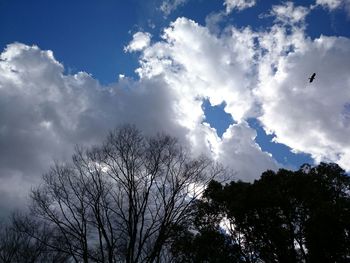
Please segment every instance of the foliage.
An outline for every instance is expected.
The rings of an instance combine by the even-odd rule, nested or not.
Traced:
[[[203,242],[203,237],[207,236],[208,228],[215,232],[217,236],[222,235],[221,249],[216,252],[223,258],[221,262],[349,262],[350,254],[350,179],[338,165],[322,163],[315,167],[304,165],[297,171],[290,171],[282,169],[277,172],[267,171],[262,174],[261,178],[253,183],[233,182],[224,186],[214,181],[210,183],[201,202],[197,206],[197,216],[190,228],[185,231],[186,235],[183,239],[177,241],[176,247],[180,247],[189,242],[193,250],[192,255],[200,254],[204,251],[210,251],[212,242]],[[188,250],[177,251],[178,258],[188,254]],[[236,261],[228,260],[231,254],[236,255]],[[203,262],[216,262],[207,257]],[[221,226],[219,222],[226,222],[226,227]],[[221,242],[214,241],[216,246]],[[229,247],[229,252],[224,248]],[[213,252],[212,256],[218,256]]]

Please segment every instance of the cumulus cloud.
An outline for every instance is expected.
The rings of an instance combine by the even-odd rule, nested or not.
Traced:
[[[350,84],[347,70],[350,66],[350,39],[342,37],[322,37],[312,40],[304,34],[304,19],[307,12],[298,11],[299,15],[294,12],[299,8],[287,3],[287,5],[273,8],[273,12],[281,23],[272,26],[270,30],[260,33],[258,39],[258,49],[262,51],[258,60],[259,70],[258,68],[259,78],[258,85],[254,92],[255,97],[261,107],[260,117],[259,118],[267,132],[275,135],[275,141],[289,146],[296,152],[305,152],[311,154],[316,161],[330,161],[337,162],[349,171],[349,145],[346,141],[345,134],[349,134],[349,92]],[[308,77],[316,71],[316,82],[308,83]],[[288,16],[284,19],[286,12]],[[280,12],[275,10],[285,10]]]
[[[123,49],[127,52],[141,51],[142,50],[150,45],[151,35],[148,33],[142,32],[138,32],[133,35],[133,37],[132,41]]]
[[[276,17],[276,24],[264,31],[254,32],[248,28],[229,27],[220,36],[211,34],[209,30],[185,18],[177,19],[164,33],[163,40],[145,49],[141,56],[141,66],[138,70],[140,76],[151,78],[155,76],[163,76],[168,85],[176,91],[186,95],[187,101],[181,100],[184,105],[191,105],[191,107],[181,107],[186,112],[179,111],[183,124],[191,128],[193,134],[205,133],[211,149],[220,157],[233,155],[228,153],[229,140],[224,138],[218,141],[210,138],[211,131],[197,125],[203,114],[198,107],[198,102],[187,98],[208,98],[213,106],[225,101],[227,105],[224,109],[238,122],[236,127],[241,127],[249,117],[258,117],[267,132],[275,135],[275,141],[291,147],[293,151],[310,153],[317,162],[322,160],[337,162],[349,171],[349,146],[345,138],[349,131],[350,108],[349,97],[349,79],[347,71],[349,67],[349,39],[343,38],[322,37],[312,40],[305,35],[305,18],[310,11],[307,7],[295,6],[291,1],[286,3],[272,7],[271,14]],[[264,155],[254,142],[254,136],[249,136],[241,141],[250,142],[256,149],[247,147],[248,143],[240,144],[235,141],[235,145],[240,145],[248,152],[252,152],[261,157],[261,167],[269,163],[269,156]],[[313,72],[317,73],[316,82],[308,85],[308,78]],[[185,114],[190,108],[197,109],[197,114]],[[194,135],[196,139],[206,137]],[[219,152],[226,152],[220,156]]]
[[[276,165],[271,155],[262,151],[258,144],[256,144],[255,139],[257,135],[256,130],[252,129],[245,121],[240,123],[231,125],[224,134],[219,151],[219,158],[221,162],[227,165],[237,172],[237,178],[250,181],[257,179],[256,174],[257,171],[265,171],[269,169],[275,169]]]
[[[311,154],[316,161],[324,160],[337,162],[349,171],[350,145],[346,137],[350,130],[349,117],[350,85],[350,78],[348,72],[350,65],[350,40],[345,38],[327,37],[323,36],[314,40],[307,39],[294,51],[285,56],[281,56],[276,63],[277,67],[275,72],[267,70],[270,65],[263,65],[266,74],[261,74],[260,86],[257,92],[262,105],[263,113],[260,119],[268,130],[276,135],[276,141],[286,144],[296,151],[306,152]],[[310,84],[307,78],[316,71],[316,81]]]
[[[179,18],[164,30],[163,41],[157,42],[143,50],[140,59],[140,67],[137,71],[141,78],[147,78],[162,77],[170,89],[177,94],[178,100],[176,104],[177,112],[177,118],[180,124],[188,129],[187,136],[193,149],[198,152],[206,152],[213,155],[220,161],[237,171],[237,177],[241,179],[250,179],[254,178],[267,167],[275,168],[276,164],[270,155],[263,152],[255,142],[255,132],[245,124],[245,119],[255,116],[256,102],[252,94],[252,90],[257,80],[254,76],[256,52],[254,46],[254,39],[258,36],[248,28],[239,30],[233,27],[220,37],[213,34],[205,27],[199,25],[193,21],[185,18]],[[201,107],[203,99],[209,99],[212,106],[219,105],[225,100],[226,104],[225,111],[231,115],[238,124],[231,127],[223,138],[218,138],[216,132],[203,122],[204,118],[204,113]],[[251,155],[250,169],[246,166],[238,163],[243,160],[235,157],[240,154],[247,156]],[[250,136],[239,136],[243,133],[237,130],[243,130],[248,133],[254,133]]]
[[[253,74],[254,66],[254,45],[253,32],[248,28],[241,30],[232,28],[228,34],[219,39],[219,38],[209,32],[207,28],[199,25],[193,21],[185,18],[179,18],[168,28],[164,30],[163,41],[156,43],[143,51],[141,58],[141,67],[136,71],[144,78],[151,78],[155,76],[164,75],[165,80],[181,94],[187,94],[186,98],[208,97],[213,106],[226,101],[226,111],[232,113],[233,118],[237,121],[250,114],[251,108],[254,102],[250,89],[253,78],[248,78]]]
[[[349,131],[349,94],[350,84],[348,72],[350,57],[350,39],[342,37],[322,37],[312,40],[304,34],[304,23],[293,23],[293,17],[298,17],[304,20],[306,12],[298,12],[302,15],[292,15],[299,7],[293,7],[287,12],[292,19],[287,19],[281,24],[276,24],[269,31],[259,33],[259,49],[263,51],[259,59],[259,83],[254,92],[261,108],[260,119],[268,133],[276,135],[275,141],[289,146],[296,152],[305,152],[311,154],[315,161],[330,161],[337,162],[346,169],[350,171],[349,160],[349,146],[345,138]],[[308,83],[308,77],[316,71],[316,82]],[[281,13],[283,18],[285,12],[276,12],[276,16]]]
[[[277,8],[273,8],[273,12],[281,23],[273,26],[268,30],[259,34],[258,46],[262,53],[258,60],[259,68],[259,78],[258,85],[254,92],[261,108],[260,119],[268,133],[276,135],[275,141],[289,146],[296,152],[310,153],[316,162],[323,161],[337,162],[346,169],[350,171],[349,152],[349,144],[345,138],[349,131],[349,121],[350,81],[348,73],[350,57],[350,39],[342,37],[321,37],[313,40],[304,34],[305,25],[303,22],[308,11],[288,3]],[[316,82],[308,83],[308,77],[316,71]],[[284,10],[279,12],[275,10]]]
[[[256,131],[247,124],[248,118],[258,118],[266,131],[275,135],[275,141],[286,144],[295,151],[310,153],[317,161],[324,160],[335,161],[350,171],[350,145],[347,139],[350,129],[350,81],[348,73],[350,57],[350,39],[338,37],[321,37],[315,40],[306,37],[304,19],[310,10],[287,3],[272,8],[271,14],[276,17],[276,24],[265,30],[255,32],[248,27],[238,28],[231,26],[217,34],[187,18],[179,18],[164,30],[161,40],[151,44],[149,33],[137,32],[125,50],[129,52],[140,52],[139,81],[124,76],[119,78],[118,82],[104,87],[89,74],[82,72],[71,75],[65,73],[63,65],[56,60],[51,51],[44,51],[37,47],[17,43],[9,45],[0,56],[0,210],[4,212],[10,202],[21,204],[31,185],[36,184],[53,160],[69,160],[75,144],[91,145],[101,141],[109,129],[126,122],[134,123],[148,135],[161,130],[177,137],[190,148],[194,155],[204,153],[232,168],[237,179],[254,180],[266,169],[275,169],[277,164],[269,153],[263,152],[255,141]],[[215,130],[206,123],[202,105],[204,99],[208,99],[212,106],[226,102],[225,110],[237,122],[230,126],[220,139]],[[308,84],[308,78],[313,72],[317,73],[314,83]]]
[[[248,113],[253,102],[251,92],[243,82],[246,74],[250,75],[248,64],[243,69],[240,65],[251,60],[250,47],[243,47],[244,35],[251,32],[232,31],[223,43],[210,34],[208,30],[187,19],[180,19],[165,30],[164,41],[150,45],[143,45],[141,67],[139,71],[140,79],[136,81],[123,76],[118,82],[104,87],[89,74],[82,72],[73,75],[65,74],[64,66],[55,59],[52,52],[42,50],[38,47],[15,43],[7,46],[0,56],[0,197],[0,210],[6,214],[9,208],[23,204],[30,187],[37,184],[54,160],[68,161],[76,144],[89,145],[100,143],[108,131],[118,125],[128,122],[134,123],[147,134],[163,131],[177,137],[190,148],[195,155],[204,153],[219,161],[225,154],[225,140],[218,137],[215,130],[203,122],[205,118],[202,106],[202,99],[208,97],[213,105],[219,104],[228,97],[226,110],[234,112],[233,116],[238,120]],[[255,156],[267,156],[270,162],[266,167],[275,167],[273,160],[265,153],[261,152],[250,136],[248,141],[235,146],[238,152],[254,152]],[[262,170],[262,166],[249,170],[242,169],[237,165],[238,176],[242,179],[257,177]],[[193,59],[199,60],[200,64],[192,67]],[[235,166],[235,161],[226,160],[226,164]],[[131,51],[140,51],[135,46],[129,45]],[[196,40],[200,46],[195,46],[189,39]],[[226,94],[218,94],[216,88],[220,88]],[[237,54],[231,54],[231,49],[236,50]],[[139,37],[134,37],[133,42]],[[237,136],[236,141],[241,141]]]
[[[256,0],[225,0],[224,3],[225,8],[226,6],[226,11],[227,13],[231,13],[234,9],[237,9],[239,11],[252,7],[256,4]]]
[[[155,128],[181,137],[178,125],[169,116],[176,114],[171,106],[171,91],[166,89],[166,85],[161,79],[143,80],[136,82],[124,78],[118,83],[108,87],[103,87],[94,79],[86,73],[81,72],[74,75],[65,75],[63,65],[56,61],[51,51],[43,51],[35,46],[28,46],[21,44],[10,44],[0,56],[0,194],[0,211],[5,212],[9,205],[21,204],[31,185],[35,185],[54,160],[65,161],[69,160],[75,144],[89,145],[99,143],[109,130],[120,124],[128,122],[134,123],[147,133],[152,133]],[[9,204],[9,199],[14,201]]]

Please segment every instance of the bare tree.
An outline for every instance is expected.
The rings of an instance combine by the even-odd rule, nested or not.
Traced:
[[[50,233],[43,231],[45,229],[34,224],[34,222],[27,217],[17,214],[16,213],[7,224],[3,224],[0,230],[0,262],[3,263],[19,262],[23,263],[46,262],[67,262],[68,256],[59,252],[61,251],[54,250],[47,246],[51,237]]]
[[[173,138],[165,135],[161,135],[151,138],[145,138],[134,126],[123,126],[110,134],[102,146],[86,150],[77,148],[72,164],[55,165],[48,174],[44,175],[44,183],[32,193],[33,204],[32,212],[35,217],[51,230],[53,238],[50,242],[45,242],[47,246],[70,256],[72,261],[79,262],[161,262],[165,252],[167,243],[171,240],[173,226],[184,224],[191,215],[193,203],[201,194],[209,181],[222,172],[221,168],[204,157],[192,159],[187,151]]]
[[[20,245],[20,239],[18,235],[8,226],[3,223],[2,222],[0,229],[0,261],[1,263],[5,263],[12,262],[16,255],[16,251],[17,251]]]

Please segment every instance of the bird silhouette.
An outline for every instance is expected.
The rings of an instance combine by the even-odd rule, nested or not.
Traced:
[[[312,83],[315,78],[316,74],[317,73],[313,73],[309,79],[309,82]]]

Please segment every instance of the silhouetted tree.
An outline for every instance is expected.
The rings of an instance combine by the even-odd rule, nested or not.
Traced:
[[[31,220],[28,217],[19,215],[14,215],[8,223],[3,225],[3,226],[0,230],[0,262],[3,263],[19,262],[23,263],[46,262],[55,262],[59,263],[68,262],[68,256],[60,251],[49,246],[45,245],[49,243],[53,244],[53,238],[52,233],[42,230],[44,230],[43,226],[38,226]],[[39,237],[41,238],[34,238],[34,236]]]
[[[52,232],[52,238],[45,240],[37,232],[28,230],[24,232],[43,243],[47,247],[70,256],[74,262],[159,262],[162,258],[170,255],[167,250],[168,243],[173,235],[173,225],[181,226],[186,222],[192,213],[192,207],[194,202],[202,193],[207,183],[216,175],[223,171],[204,157],[192,159],[184,148],[180,146],[176,139],[165,135],[161,135],[151,138],[146,138],[135,128],[131,126],[125,126],[112,132],[102,146],[86,150],[77,149],[72,164],[57,164],[44,176],[42,185],[32,192],[33,203],[31,211],[38,225],[45,226],[46,231]]]
[[[20,236],[8,226],[3,223],[0,227],[0,262],[2,263],[6,263],[13,262],[16,256],[16,254],[20,246]]]
[[[191,158],[185,149],[174,138],[164,135],[146,138],[134,126],[124,126],[110,133],[104,144],[88,149],[77,148],[71,163],[54,165],[48,173],[43,176],[43,183],[31,192],[32,203],[29,215],[17,215],[0,229],[0,262],[129,262],[224,262],[350,262],[350,179],[338,165],[321,163],[317,166],[304,165],[297,171],[282,170],[264,172],[259,180],[249,183],[238,181],[224,185],[211,179],[225,172],[205,157]]]
[[[172,245],[171,253],[174,255],[174,262],[184,262],[188,263],[207,262],[215,262],[219,263],[232,262],[244,262],[240,260],[240,255],[237,246],[231,242],[231,238],[227,235],[223,233],[218,229],[202,228],[198,231],[189,231],[185,229],[177,229],[177,234],[174,238]]]
[[[174,246],[180,248],[190,241],[190,246],[196,250],[192,254],[210,251],[211,242],[207,243],[193,238],[194,232],[196,236],[202,237],[208,229],[215,230],[217,235],[225,235],[225,243],[221,245],[220,256],[225,257],[223,253],[236,256],[236,262],[350,262],[350,179],[338,165],[322,163],[315,167],[304,165],[297,171],[280,170],[276,173],[272,171],[267,171],[257,180],[253,184],[240,182],[233,182],[224,186],[214,181],[210,183],[201,202],[197,205],[197,216],[190,228],[185,232],[188,237],[177,241]],[[181,256],[187,253],[185,248],[176,252]],[[230,252],[224,249],[228,247],[224,244],[230,244]],[[227,224],[223,227],[223,222]]]

